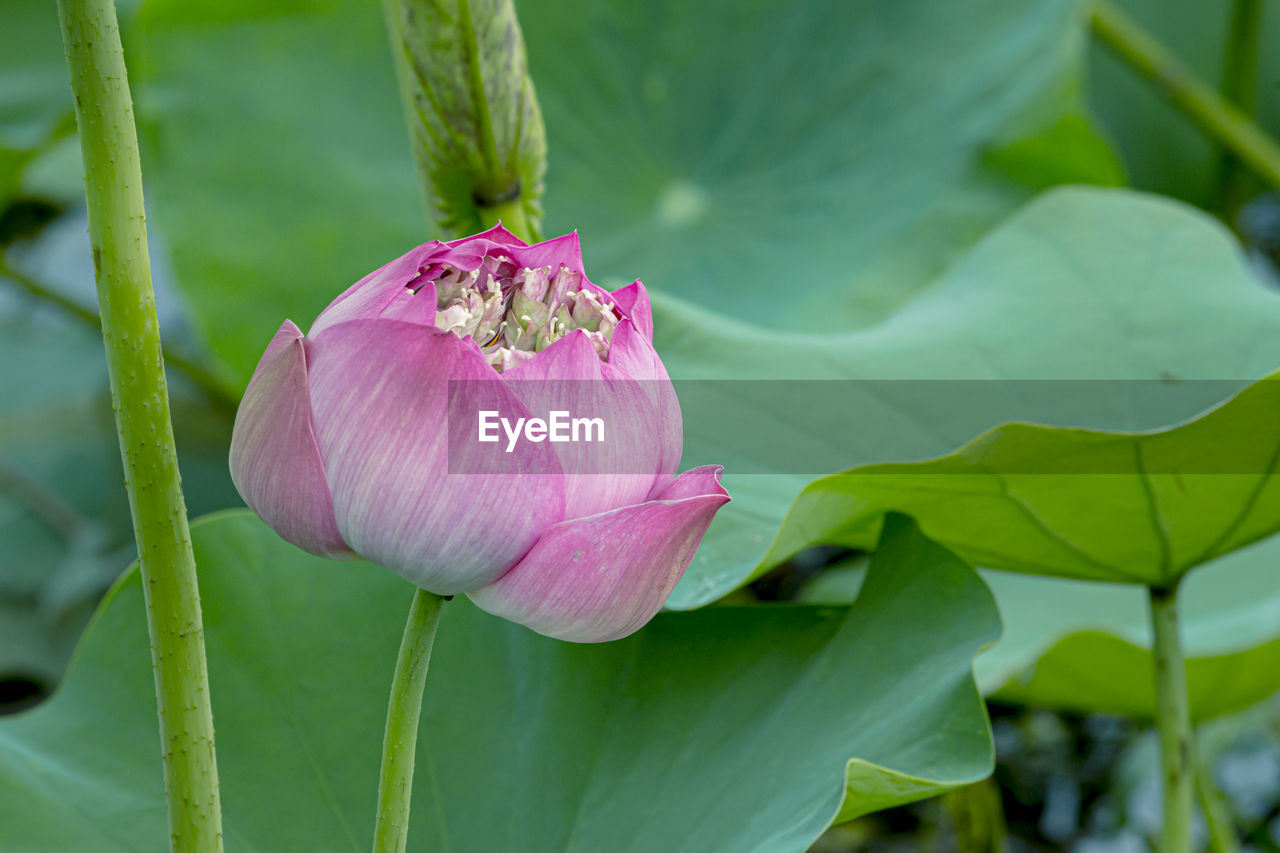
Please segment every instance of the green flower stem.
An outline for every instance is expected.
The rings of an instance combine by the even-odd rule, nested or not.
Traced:
[[[1194,774],[1192,736],[1185,664],[1180,640],[1177,610],[1177,582],[1165,589],[1149,588],[1150,609],[1154,640],[1155,675],[1157,698],[1157,722],[1160,746],[1163,793],[1163,827],[1160,853],[1190,853]]]
[[[1280,190],[1280,145],[1238,108],[1198,77],[1162,44],[1108,0],[1094,0],[1089,21],[1097,37],[1122,60],[1157,86],[1167,99],[1214,141],[1224,147],[1273,187]]]
[[[373,853],[402,853],[406,849],[416,746],[423,693],[443,598],[418,588],[414,597],[406,624],[391,687],[384,737]]]
[[[139,152],[123,54],[113,0],[59,0],[58,4],[84,163],[89,229],[112,396],[142,574],[156,686],[171,845],[174,851],[221,851],[222,845],[220,802],[197,576],[178,469],[148,257]]]

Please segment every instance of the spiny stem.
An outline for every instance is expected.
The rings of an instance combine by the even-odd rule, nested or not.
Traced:
[[[132,105],[113,0],[59,0],[58,5],[84,164],[89,228],[112,397],[140,561],[155,677],[171,847],[176,851],[222,851],[220,802],[201,613],[194,560],[178,468],[148,256],[140,162]]]
[[[1169,101],[1213,140],[1231,152],[1269,184],[1280,191],[1280,145],[1245,114],[1197,76],[1162,44],[1108,0],[1094,0],[1090,17],[1092,29],[1101,41],[1123,61],[1154,84]]]
[[[444,599],[419,588],[415,594],[405,628],[392,682],[385,728],[373,849],[375,853],[402,853],[406,849],[416,746],[423,693],[440,612]]]
[[[0,255],[0,278],[8,279],[32,296],[54,305],[72,317],[97,331],[101,331],[101,322],[96,312],[7,264]],[[211,403],[224,412],[233,416],[239,403],[213,375],[207,368],[175,351],[167,343],[161,342],[163,361],[183,373],[198,386]]]
[[[1154,640],[1153,646],[1157,700],[1157,723],[1160,747],[1163,794],[1163,826],[1160,853],[1190,853],[1194,774],[1192,750],[1192,735],[1185,665],[1180,639],[1177,609],[1177,582],[1165,589],[1149,588],[1150,613]]]

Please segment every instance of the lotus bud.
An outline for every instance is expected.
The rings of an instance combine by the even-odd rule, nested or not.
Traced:
[[[715,513],[729,498],[713,465],[676,474],[683,442],[679,408],[664,367],[652,345],[653,323],[647,292],[639,281],[611,293],[589,282],[583,271],[577,234],[529,246],[498,226],[473,238],[424,244],[358,281],[321,313],[307,334],[287,320],[264,351],[237,415],[230,456],[233,480],[247,504],[283,537],[309,552],[340,559],[366,558],[439,595],[467,593],[478,606],[552,637],[581,642],[612,640],[637,630],[658,611],[684,572]],[[456,473],[482,457],[465,446],[450,446],[450,386],[462,381],[504,411],[526,415],[552,404],[582,382],[611,412],[616,439],[591,458],[615,473],[604,474],[554,443],[536,444],[514,470]]]

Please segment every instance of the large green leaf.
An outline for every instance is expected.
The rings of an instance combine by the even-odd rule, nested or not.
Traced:
[[[987,723],[971,672],[972,656],[999,634],[993,601],[975,574],[901,518],[890,524],[876,565],[853,608],[790,606],[712,609],[663,616],[631,639],[592,647],[560,643],[485,615],[461,598],[446,605],[428,684],[418,754],[411,842],[416,848],[467,850],[802,850],[833,820],[916,799],[987,774],[992,758]],[[228,844],[246,849],[364,849],[371,831],[385,699],[410,586],[375,566],[323,561],[287,545],[247,512],[232,512],[198,524],[193,531],[201,579]],[[59,693],[43,707],[0,723],[0,845],[7,851],[62,849],[160,850],[166,839],[142,592],[136,572],[126,576],[103,604]]]
[[[745,422],[757,434],[763,418],[778,420],[778,460],[789,458],[783,449],[816,436],[827,447],[832,471],[859,465],[939,456],[996,424],[1019,419],[1097,429],[1153,429],[1191,417],[1234,391],[1231,384],[1180,380],[1255,379],[1280,366],[1280,295],[1264,287],[1251,272],[1233,238],[1213,220],[1179,204],[1124,191],[1069,189],[1047,193],[989,235],[945,276],[878,326],[839,335],[799,335],[739,323],[668,300],[661,303],[657,325],[660,350],[677,379],[824,379],[808,398],[766,407],[746,382],[717,387],[745,389],[741,400],[717,399],[722,418],[686,418],[686,463],[715,461]],[[764,558],[787,508],[812,477],[780,466],[762,474],[737,474],[731,462],[724,483],[736,499],[720,512],[671,604],[682,608],[704,603],[805,545],[825,539],[823,523],[793,511],[794,524]],[[1010,384],[1010,393],[993,395],[993,406],[974,405],[963,382],[922,385],[901,380],[1160,380],[1156,382],[1075,382]],[[1128,566],[1135,576],[1158,577],[1152,569]],[[833,540],[866,543],[869,532]],[[1079,560],[1070,571],[1089,576]],[[829,520],[844,526],[839,510]]]
[[[562,0],[523,0],[520,9],[550,139],[548,232],[580,228],[591,269],[626,280],[634,278],[741,319],[796,329],[841,329],[870,322],[896,307],[1036,189],[1063,182],[1116,183],[1123,179],[1109,149],[1076,113],[1081,36],[1075,0],[919,0],[915,2],[818,0],[781,8],[769,2],[566,3]]]
[[[908,4],[813,0],[785,12],[767,3],[570,3],[565,0],[527,0],[518,7],[549,137],[548,233],[582,228],[588,268],[599,281],[644,278],[650,285],[765,322],[830,328],[877,316],[904,298],[1037,187],[1064,181],[1116,182],[1114,157],[1076,112],[1080,36],[1074,0],[930,0]],[[138,24],[133,73],[155,215],[202,331],[236,383],[246,381],[265,343],[285,316],[305,325],[349,282],[428,237],[379,9],[353,0],[289,4],[266,15],[257,4],[146,0]]]
[[[815,543],[872,548],[886,512],[906,512],[917,518],[924,530],[977,565],[1025,573],[1163,587],[1174,583],[1188,571],[1280,530],[1280,412],[1280,373],[1253,384],[1220,407],[1189,423],[1163,430],[1143,432],[1099,431],[1016,423],[1000,426],[945,456],[924,462],[864,466],[814,481],[798,496],[765,561],[774,563]]]

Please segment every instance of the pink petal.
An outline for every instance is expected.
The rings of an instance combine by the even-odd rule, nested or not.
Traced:
[[[577,231],[512,252],[513,259],[522,266],[527,268],[550,267],[553,273],[563,266],[582,274],[583,268],[579,238]]]
[[[343,322],[386,316],[431,326],[435,319],[435,287],[414,292],[405,287],[417,278],[422,268],[448,251],[446,245],[438,242],[430,242],[417,247],[366,276],[346,290],[319,315],[308,333],[313,338],[326,329]]]
[[[520,247],[526,247],[526,243],[503,227],[500,222],[489,229],[472,236],[451,241],[446,244],[451,247],[458,247],[477,240],[486,240],[494,243]]]
[[[336,325],[309,342],[312,402],[319,448],[329,476],[339,528],[354,549],[432,593],[451,594],[473,589],[499,578],[525,554],[545,529],[563,518],[564,484],[555,459],[548,444],[532,445],[528,466],[515,473],[449,474],[451,462],[455,471],[484,470],[465,457],[450,458],[449,423],[449,380],[491,383],[499,408],[516,418],[523,410],[472,342],[443,331],[390,320],[362,320]],[[477,452],[497,446],[470,444]]]
[[[667,486],[678,469],[683,449],[683,420],[678,398],[662,362],[651,344],[637,328],[634,320],[628,319],[621,322],[614,331],[605,376],[621,375],[637,380],[636,385],[648,394],[652,413],[648,426],[647,439],[650,445],[657,448],[658,455],[653,465],[655,475],[646,498],[650,498]]]
[[[601,379],[600,360],[594,346],[583,329],[574,329],[531,358],[504,372],[503,379],[510,381],[514,380],[538,382],[568,380],[597,380]]]
[[[547,636],[577,642],[600,642],[621,638],[639,629],[656,614],[686,570],[714,514],[730,498],[719,483],[720,466],[706,466],[685,472],[656,500],[594,516],[564,522],[551,527],[517,566],[496,582],[468,594],[477,605],[491,613],[525,625]]]
[[[674,480],[653,499],[663,501],[679,501],[709,495],[721,495],[727,503],[730,497],[720,484],[720,475],[724,467],[716,465],[707,465],[688,470]]]
[[[269,344],[252,377],[236,415],[230,450],[230,467],[233,480],[244,501],[283,538],[313,554],[342,558],[354,557],[337,526],[331,494],[312,427],[307,363],[302,332],[291,322],[285,321]]]
[[[650,299],[646,288],[640,280],[636,280],[632,284],[611,293],[611,297],[625,315],[631,319],[645,339],[651,343],[653,338],[653,319]]]
[[[565,473],[566,500],[564,518],[571,519],[643,502],[648,496],[654,481],[653,472],[661,468],[665,450],[653,426],[659,421],[659,410],[650,398],[655,389],[616,375],[606,381],[602,375],[603,364],[585,331],[574,329],[537,355],[503,374],[504,381],[519,396],[534,416],[548,420],[552,411],[566,411],[570,417],[600,418],[604,424],[604,442],[566,442],[552,445]],[[663,483],[669,480],[675,468],[665,473]]]
[[[611,340],[607,362],[622,374],[637,380],[669,381],[668,373],[652,344],[644,335],[633,319],[624,319],[615,329]]]

